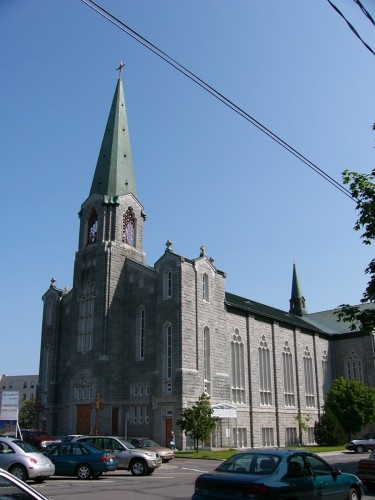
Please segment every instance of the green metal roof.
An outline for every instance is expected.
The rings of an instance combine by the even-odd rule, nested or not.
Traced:
[[[258,315],[281,322],[296,326],[303,329],[312,330],[321,333],[325,333],[324,329],[319,328],[318,326],[304,320],[305,316],[303,318],[295,315],[249,299],[245,298],[226,292],[225,297],[225,301],[226,305],[242,309],[250,313]]]
[[[304,315],[304,319],[311,324],[317,327],[322,329],[327,332],[333,334],[342,334],[349,333],[353,334],[356,331],[352,331],[350,327],[353,322],[349,322],[339,321],[336,313],[339,309],[334,309],[330,310],[324,311]],[[361,310],[368,309],[375,309],[375,303],[365,303],[356,306]],[[359,330],[359,324],[358,326],[358,332]]]
[[[119,77],[117,84],[102,143],[91,188],[90,194],[97,194],[112,197],[125,194],[134,194],[136,197],[136,186],[132,158],[126,111],[122,81]]]
[[[350,329],[350,323],[339,321],[335,313],[339,309],[334,309],[315,313],[305,314],[301,317],[269,306],[261,303],[226,292],[225,297],[225,305],[244,310],[252,314],[257,315],[301,328],[307,330],[312,330],[316,332],[331,335],[349,334],[353,335],[359,332],[359,326],[357,332]],[[368,303],[357,306],[361,309],[375,309],[375,303]]]

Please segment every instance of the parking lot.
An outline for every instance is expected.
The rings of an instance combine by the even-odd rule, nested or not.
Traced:
[[[76,500],[102,500],[106,498],[113,500],[123,500],[124,498],[142,500],[191,499],[194,488],[194,481],[199,474],[213,469],[218,465],[218,461],[176,458],[171,462],[163,465],[150,476],[136,477],[125,471],[116,471],[112,473],[108,473],[98,480],[79,480],[75,478],[63,478],[53,477],[39,485],[31,484],[51,500],[65,499]],[[325,459],[345,472],[355,473],[357,466],[357,462],[368,454],[359,455],[352,453],[345,452],[323,455]],[[375,493],[366,493],[364,499],[375,499]]]

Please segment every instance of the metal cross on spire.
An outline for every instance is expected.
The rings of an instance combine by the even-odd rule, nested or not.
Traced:
[[[122,68],[126,66],[125,65],[122,61],[120,61],[120,64],[119,67],[115,70],[119,71],[119,79],[121,79],[122,73]]]

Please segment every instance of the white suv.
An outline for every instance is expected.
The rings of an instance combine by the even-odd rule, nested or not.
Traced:
[[[133,476],[141,476],[151,474],[162,464],[162,461],[159,454],[155,451],[136,448],[128,442],[118,437],[106,436],[85,436],[78,439],[77,442],[85,442],[94,444],[103,449],[108,450],[115,454],[118,461],[118,469],[122,469],[129,470]]]

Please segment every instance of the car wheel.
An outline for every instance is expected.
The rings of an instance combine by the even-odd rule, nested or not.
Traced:
[[[131,474],[135,476],[143,476],[147,474],[147,466],[144,460],[139,459],[135,459],[131,464],[130,467]]]
[[[360,500],[360,497],[356,489],[355,488],[351,488],[348,495],[347,500]]]
[[[20,480],[25,481],[28,479],[28,475],[26,470],[22,465],[18,464],[16,464],[9,468],[9,472]]]
[[[24,466],[19,464],[16,464],[9,468],[8,471],[14,476],[22,481],[26,481],[28,478],[27,472]]]
[[[34,478],[34,481],[37,483],[41,483],[45,481],[46,477],[41,476],[39,477]]]
[[[359,445],[357,446],[356,447],[356,453],[364,453],[365,451],[365,449],[363,445]]]
[[[80,479],[88,479],[91,477],[92,473],[91,469],[88,465],[84,464],[81,464],[77,469],[77,477]]]

